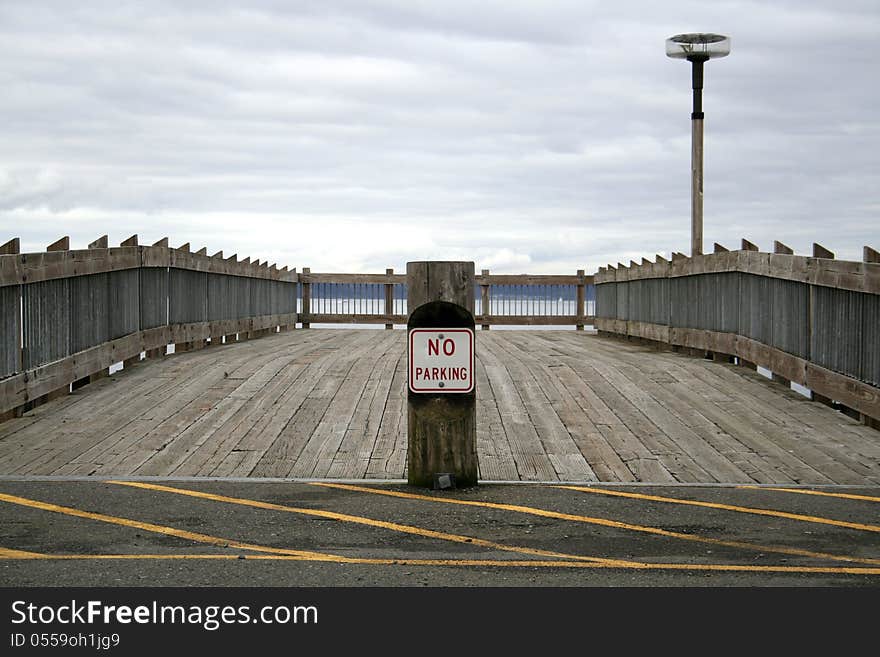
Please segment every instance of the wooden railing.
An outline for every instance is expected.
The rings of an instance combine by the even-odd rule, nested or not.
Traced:
[[[597,289],[597,330],[644,339],[696,351],[712,357],[766,368],[785,383],[794,382],[809,389],[815,399],[850,410],[872,425],[880,418],[880,253],[865,246],[863,262],[834,260],[834,254],[816,243],[812,257],[796,256],[789,247],[777,242],[772,253],[758,253],[757,247],[744,239],[741,250],[731,252],[716,244],[715,253],[688,258],[676,253],[670,262],[658,257],[655,261],[601,268],[595,277]]]
[[[255,337],[301,325],[380,323],[389,328],[407,323],[406,277],[389,269],[383,274],[319,274],[305,268],[302,273],[219,252],[208,256],[206,247],[192,253],[189,244],[170,249],[166,237],[150,246],[139,245],[136,235],[111,248],[105,235],[81,250],[71,250],[67,236],[50,245],[46,252],[21,254],[18,238],[0,246],[0,419],[11,416],[108,374],[110,368],[166,355],[171,344],[176,353]],[[581,329],[595,318],[585,310],[592,301],[592,277],[579,270],[575,276],[492,275],[485,269],[475,278],[476,322],[486,330],[492,325],[571,325]]]
[[[551,326],[573,326],[580,331],[595,318],[591,310],[594,303],[593,277],[584,275],[583,269],[572,275],[497,275],[483,269],[475,278],[475,323],[486,329],[493,325]],[[407,323],[406,291],[406,276],[387,269],[385,274],[313,273],[305,267],[299,277],[302,288],[300,319],[305,328],[313,323],[384,324],[386,328]]]
[[[167,346],[173,344],[175,351],[184,351],[232,340],[242,340],[293,327],[296,322],[297,272],[231,256],[224,259],[222,251],[209,257],[205,248],[193,253],[187,245],[169,249],[167,237],[150,246],[140,246],[135,235],[116,248],[108,248],[106,235],[82,250],[70,250],[68,237],[57,241],[44,253],[20,254],[17,239],[0,246],[0,417],[12,415],[105,375],[113,364],[131,365],[142,359],[165,355]]]

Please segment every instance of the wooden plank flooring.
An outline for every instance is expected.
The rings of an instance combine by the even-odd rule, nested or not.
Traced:
[[[574,331],[505,331],[477,332],[477,440],[482,480],[815,484],[880,485],[880,433],[745,369]],[[406,350],[405,331],[310,329],[146,361],[0,425],[0,475],[201,476],[398,479],[406,476]]]

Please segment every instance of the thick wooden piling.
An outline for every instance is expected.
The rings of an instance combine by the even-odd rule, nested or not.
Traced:
[[[478,463],[476,447],[476,395],[475,386],[466,392],[414,392],[411,380],[408,395],[408,482],[412,485],[424,487],[463,487],[476,485],[478,478]],[[436,328],[467,328],[473,341],[474,319],[474,264],[470,262],[409,262],[407,268],[408,306],[410,313],[408,332],[411,336],[413,329]],[[413,353],[408,356],[412,364]]]

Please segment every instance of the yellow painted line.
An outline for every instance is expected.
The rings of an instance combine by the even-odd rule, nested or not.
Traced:
[[[869,496],[853,494],[828,492],[826,491],[819,491],[807,489],[798,489],[757,486],[738,486],[739,489],[760,490],[768,490],[808,495],[823,496],[862,501],[880,502],[880,497]]]
[[[567,568],[653,570],[767,573],[802,573],[835,574],[880,575],[880,568],[815,566],[750,565],[742,564],[712,564],[628,562],[624,564],[582,561],[455,559],[407,559],[339,557],[339,562],[348,564],[379,565],[470,567],[531,568]],[[237,555],[217,554],[194,555],[190,554],[105,554],[101,555],[39,555],[35,557],[20,557],[24,559],[67,560],[231,560],[239,559]],[[246,561],[329,561],[325,559],[304,559],[300,557],[280,554],[256,554],[247,556]]]
[[[317,509],[294,507],[250,499],[232,497],[211,493],[142,482],[126,481],[108,481],[106,483],[194,497],[219,502],[241,505],[275,511],[294,513],[365,525],[418,536],[478,546],[493,549],[543,557],[604,562],[614,562],[615,560],[569,554],[520,546],[512,546],[474,537],[460,535],[364,517]]]
[[[873,559],[833,554],[780,546],[770,546],[737,541],[719,539],[665,530],[654,527],[638,525],[602,518],[571,514],[530,507],[500,503],[443,498],[355,485],[324,482],[310,482],[311,485],[355,491],[401,498],[459,505],[489,508],[563,520],[593,524],[613,528],[640,532],[719,546],[831,560],[880,565],[880,559]]]
[[[6,494],[0,492],[0,501],[86,519],[94,520],[176,537],[186,540],[218,546],[261,552],[276,553],[304,559],[317,560],[324,560],[333,559],[332,555],[314,552],[267,547],[188,531],[119,517],[85,511],[78,509]]]
[[[555,486],[555,487],[583,492],[636,499],[724,510],[750,514],[782,518],[811,523],[828,525],[871,532],[880,532],[880,526],[838,520],[816,516],[805,515],[760,508],[747,507],[702,501],[689,500],[597,488],[576,486]]]
[[[0,547],[0,558],[38,558],[44,556],[40,553],[31,552]]]

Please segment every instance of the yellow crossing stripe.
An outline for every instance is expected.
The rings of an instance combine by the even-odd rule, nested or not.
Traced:
[[[769,566],[726,564],[684,563],[654,563],[605,559],[591,560],[582,557],[566,560],[415,559],[364,558],[346,557],[323,553],[267,547],[104,514],[90,512],[31,499],[0,493],[0,501],[77,517],[130,527],[222,547],[250,550],[259,553],[247,556],[247,560],[286,560],[373,565],[512,567],[547,568],[611,568],[645,570],[679,570],[700,571],[880,575],[880,568],[804,566]],[[153,554],[55,555],[0,548],[0,559],[43,560],[105,560],[240,559],[240,555],[226,554]],[[534,513],[545,516],[590,521],[587,517],[503,504],[434,498],[426,496],[337,484],[315,484],[425,500],[481,506]],[[679,535],[688,538],[717,543],[714,539],[705,539],[688,535]],[[795,552],[810,555],[822,555],[822,553]],[[827,558],[844,558],[834,555],[823,555]],[[626,524],[606,521],[616,526]],[[261,505],[270,503],[248,501]],[[665,534],[676,534],[657,530]],[[740,544],[754,548],[760,547]]]
[[[823,524],[857,530],[875,532],[880,532],[880,526],[838,520],[815,516],[798,514],[767,509],[747,507],[702,501],[665,497],[598,488],[577,486],[555,486],[555,487],[583,492],[636,499],[710,508],[758,515],[776,517],[818,524]]]
[[[126,481],[108,481],[107,483],[194,497],[208,500],[241,505],[276,511],[288,512],[371,526],[398,532],[500,550],[545,557],[602,562],[619,563],[614,560],[568,554],[534,548],[507,545],[478,538],[436,531],[419,527],[329,511],[316,509],[293,507],[261,501],[227,496],[194,490],[140,482]]]
[[[579,522],[614,528],[640,532],[714,545],[821,559],[880,565],[880,559],[873,559],[839,555],[781,546],[770,546],[738,541],[718,539],[660,529],[655,527],[638,525],[602,518],[591,517],[511,504],[437,497],[355,485],[324,482],[311,482],[311,485],[410,499],[477,507],[490,508],[550,518]]]
[[[4,548],[0,547],[0,558],[38,558],[43,556],[42,554],[33,552]]]
[[[334,557],[330,559],[315,559],[323,562],[368,565],[409,566],[519,568],[569,568],[694,571],[798,574],[802,573],[829,574],[880,575],[880,567],[842,567],[722,564],[666,563],[632,562],[612,563],[580,561],[454,559],[406,559]],[[36,555],[32,557],[15,557],[25,559],[62,560],[225,560],[240,559],[238,555],[222,554],[108,554],[104,555]],[[256,554],[246,556],[246,561],[267,561],[280,560],[305,561],[302,557],[279,554]]]
[[[776,487],[754,486],[739,486],[736,488],[754,490],[767,490],[792,493],[808,495],[833,497],[838,498],[862,501],[880,502],[880,497],[868,496],[863,495],[812,490],[808,489],[797,489]]]
[[[317,560],[333,559],[331,555],[314,552],[267,547],[188,531],[104,514],[89,512],[74,508],[62,506],[31,499],[0,493],[0,501],[62,514],[124,526],[176,537],[186,540],[214,545],[220,547],[241,549],[259,552],[264,552],[281,554],[302,559]]]

